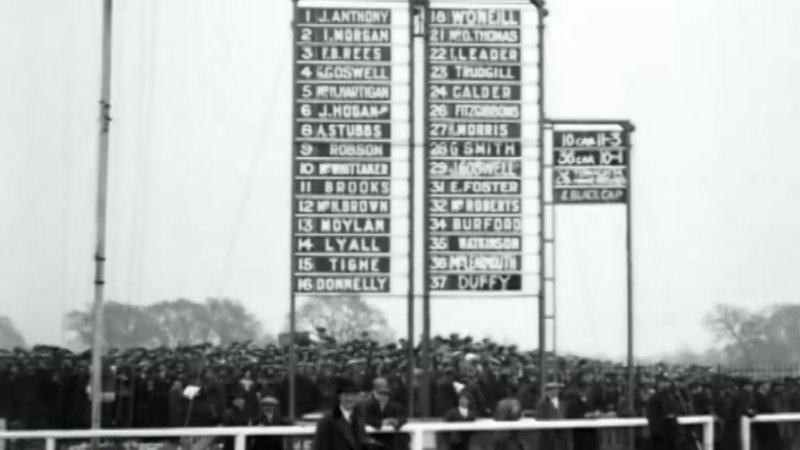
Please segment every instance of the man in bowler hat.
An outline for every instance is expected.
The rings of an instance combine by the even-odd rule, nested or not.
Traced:
[[[360,412],[356,406],[360,399],[360,387],[352,380],[343,378],[337,381],[336,392],[337,397],[332,409],[323,415],[317,424],[312,446],[313,450],[362,450],[368,445],[368,437],[366,433],[365,424]]]

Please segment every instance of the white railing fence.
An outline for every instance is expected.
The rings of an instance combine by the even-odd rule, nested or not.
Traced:
[[[752,423],[775,423],[800,422],[800,413],[781,413],[779,414],[770,414],[758,415],[753,418],[743,416],[741,420],[741,434],[742,450],[751,450],[752,446]]]
[[[69,440],[88,439],[121,439],[200,437],[235,437],[235,450],[245,450],[246,438],[254,436],[312,436],[316,428],[312,425],[279,427],[224,427],[202,428],[140,429],[121,429],[50,431],[0,431],[0,441],[11,440],[45,440],[45,450],[57,450],[56,441],[63,439]],[[579,428],[622,428],[647,427],[647,420],[643,418],[605,418],[603,419],[537,421],[533,419],[525,419],[513,422],[484,421],[463,423],[448,422],[408,423],[400,431],[411,435],[411,450],[425,450],[424,433],[463,431],[479,432],[508,431],[564,430]],[[703,425],[703,450],[713,450],[714,437],[713,416],[688,416],[679,418],[680,425]],[[393,428],[373,432],[394,432]]]

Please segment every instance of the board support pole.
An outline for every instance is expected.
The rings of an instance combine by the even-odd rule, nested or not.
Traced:
[[[428,58],[430,51],[429,31],[430,27],[430,0],[421,0],[423,15],[423,49],[424,93],[423,110],[424,120],[423,143],[423,185],[424,189],[423,202],[424,213],[423,262],[423,315],[423,329],[421,347],[422,366],[423,374],[420,390],[421,411],[424,417],[430,417],[432,413],[431,408],[432,364],[430,351],[431,331],[431,306],[430,289],[431,285],[430,266],[430,250],[429,246],[430,236],[429,230],[430,212],[429,166],[430,162],[430,97],[429,88],[431,79]]]
[[[297,184],[292,180],[292,207],[290,237],[290,250],[292,265],[290,272],[290,304],[289,323],[288,374],[287,372],[289,390],[288,397],[289,403],[288,408],[290,420],[296,420],[296,403],[295,392],[297,367],[296,332],[296,290],[294,273],[298,268],[299,261],[293,247],[296,243],[296,229],[297,225],[295,222],[297,214]],[[295,140],[298,135],[299,125],[296,119],[298,106],[293,97],[291,106],[293,122],[292,145],[292,175],[297,174],[298,164],[295,154],[297,150]],[[292,65],[298,60],[297,26],[299,17],[299,9],[298,0],[292,0],[293,6],[293,20],[291,25],[293,53]],[[293,69],[292,78],[293,89],[297,84],[297,72]]]
[[[629,143],[627,154],[628,177],[627,182],[627,194],[625,207],[626,221],[626,241],[627,307],[627,372],[628,394],[628,408],[632,413],[634,409],[635,378],[634,367],[634,313],[633,290],[633,258],[632,225],[632,145]],[[632,131],[632,126],[626,125],[628,132]]]
[[[545,289],[546,278],[545,269],[546,260],[545,249],[545,228],[546,224],[545,211],[545,200],[544,139],[546,115],[545,110],[545,49],[544,45],[545,31],[545,19],[548,13],[545,6],[544,0],[531,0],[537,9],[538,17],[537,29],[538,33],[538,46],[539,60],[537,65],[538,71],[539,105],[539,140],[538,144],[539,176],[539,216],[540,234],[538,307],[538,345],[539,367],[539,390],[540,398],[544,398],[547,373],[547,362],[546,347],[547,343],[546,328],[547,323]]]
[[[408,283],[407,312],[406,385],[408,389],[407,409],[409,417],[415,417],[415,399],[414,378],[416,363],[416,359],[414,350],[415,334],[416,258],[416,220],[415,203],[416,187],[415,166],[417,149],[416,144],[416,104],[415,99],[416,93],[415,70],[417,22],[419,16],[422,12],[417,8],[417,0],[408,0],[409,14],[409,137],[408,145],[409,155],[409,240],[408,263],[409,270]]]

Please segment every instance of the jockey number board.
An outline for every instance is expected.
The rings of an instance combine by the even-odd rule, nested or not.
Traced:
[[[538,158],[539,132],[537,50],[537,10],[528,2],[455,2],[433,0],[429,12],[426,62],[427,138],[427,263],[429,290],[434,291],[511,291],[536,293],[538,287],[539,213]]]
[[[408,219],[408,176],[409,59],[408,6],[403,2],[375,1],[349,2],[319,0],[299,2],[295,10],[295,68],[293,166],[293,289],[296,294],[349,293],[381,294],[404,291],[407,282],[392,283],[392,274],[408,272]]]

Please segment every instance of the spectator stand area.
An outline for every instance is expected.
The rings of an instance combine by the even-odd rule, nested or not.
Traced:
[[[275,345],[256,345],[245,342],[222,347],[208,344],[174,347],[114,349],[104,358],[103,385],[103,429],[175,429],[185,427],[196,429],[218,426],[234,395],[244,395],[249,413],[256,414],[259,401],[268,395],[276,398],[283,413],[288,414],[289,396],[285,348]],[[625,368],[623,363],[548,354],[548,381],[556,380],[565,386],[561,393],[567,400],[579,386],[590,391],[591,403],[606,419],[644,417],[644,407],[652,391],[655,374],[670,373],[686,416],[714,414],[718,419],[714,434],[724,449],[741,443],[743,407],[756,389],[771,407],[756,414],[800,412],[800,388],[795,367],[780,371],[729,369],[717,367],[664,364],[636,367],[634,409],[627,408]],[[77,430],[89,428],[89,376],[91,353],[46,346],[0,352],[0,418],[5,419],[9,430]],[[428,399],[435,424],[457,401],[457,391],[467,390],[475,400],[476,414],[480,420],[494,417],[496,407],[503,399],[516,398],[525,411],[534,411],[539,400],[538,353],[499,343],[454,335],[432,338],[433,372]],[[390,381],[392,401],[409,406],[409,392],[415,392],[409,416],[420,419],[422,375],[418,368],[410,386],[406,378],[408,366],[406,342],[380,343],[366,338],[344,343],[329,340],[300,347],[295,397],[298,415],[318,413],[331,407],[335,398],[333,380],[342,375],[356,380],[369,392],[373,378],[381,376]],[[605,448],[613,448],[630,433],[610,429],[603,433]],[[782,423],[779,428],[782,442],[789,445],[800,435],[792,424]],[[196,395],[190,398],[185,395],[187,388],[196,387]],[[647,432],[641,426],[635,434],[641,440]]]

